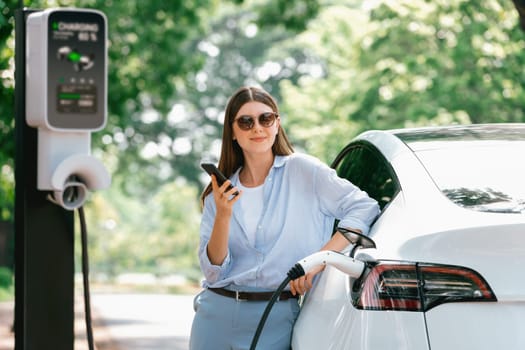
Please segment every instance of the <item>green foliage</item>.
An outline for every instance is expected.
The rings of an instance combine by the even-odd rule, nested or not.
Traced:
[[[524,97],[522,68],[525,57],[522,50],[523,37],[516,25],[517,17],[509,3],[494,1],[485,1],[482,6],[474,8],[467,2],[435,2],[431,4],[408,2],[387,10],[385,4],[372,11],[373,26],[379,29],[370,33],[370,47],[362,57],[361,65],[376,61],[375,67],[366,67],[373,81],[378,82],[372,89],[379,92],[377,105],[362,105],[361,112],[373,117],[382,127],[389,126],[424,125],[431,121],[441,124],[463,122],[481,123],[486,122],[515,122],[523,120],[524,115],[521,109]]]
[[[305,30],[309,20],[315,18],[320,8],[320,4],[318,0],[270,0],[256,7],[256,12],[260,12],[260,18],[258,22],[260,27],[281,26],[294,31],[301,31]]]
[[[355,10],[345,7],[326,7],[310,28],[300,36],[298,45],[311,44],[311,49],[323,70],[322,76],[301,80],[298,85],[282,83],[283,94],[287,96],[285,108],[289,112],[292,136],[327,161],[331,161],[337,151],[358,132],[367,129],[384,129],[437,124],[502,122],[525,122],[525,75],[523,69],[525,58],[523,33],[518,27],[517,13],[510,2],[491,0],[474,7],[469,1],[397,1],[380,1],[367,11]],[[306,111],[296,108],[306,104]],[[313,132],[320,136],[311,138]]]
[[[0,288],[8,289],[9,288],[13,285],[13,274],[11,270],[5,267],[0,267]]]
[[[1,81],[0,88],[0,220],[7,220],[12,217],[14,184],[10,175],[13,171],[14,165],[14,116],[13,112],[14,108],[14,79],[13,75],[14,39],[12,35],[14,27],[14,21],[13,16],[17,1],[13,0],[0,0],[0,77]]]
[[[158,143],[173,143],[180,135],[186,132],[184,126],[172,124],[168,115],[174,103],[187,89],[187,76],[193,74],[201,68],[205,56],[197,48],[200,38],[206,33],[208,17],[215,11],[216,4],[213,0],[153,2],[133,1],[89,1],[86,6],[91,6],[102,10],[108,18],[110,47],[109,54],[109,93],[108,97],[109,111],[108,124],[104,131],[94,135],[94,144],[104,152],[115,156],[114,176],[128,177],[122,189],[131,195],[145,196],[157,187],[160,181],[169,181],[178,176],[194,177],[194,173],[188,173],[186,169],[194,169],[195,156],[191,154],[181,154],[177,159],[178,166],[172,167],[166,174],[167,165],[176,157],[168,145],[163,157],[144,155],[146,150]],[[83,6],[83,1],[76,1],[77,6]]]
[[[91,269],[97,274],[102,274],[112,277],[125,272],[150,272],[158,275],[181,274],[196,280],[200,277],[196,250],[198,245],[200,214],[197,189],[182,180],[161,186],[148,202],[127,198],[115,186],[108,192],[98,193],[91,198],[86,210],[88,222]],[[80,253],[80,246],[76,249]]]
[[[14,179],[13,168],[7,164],[0,167],[0,221],[12,221],[13,217],[14,205]]]
[[[14,51],[14,42],[13,38],[14,22],[13,16],[17,1],[15,0],[2,0],[0,3],[0,95],[0,166],[4,165],[14,166],[14,156],[15,152],[14,139],[14,65],[13,61]],[[2,191],[2,186],[6,184],[0,184],[0,191]],[[0,203],[0,208],[4,208],[4,204]]]
[[[11,270],[5,267],[0,267],[0,301],[11,300],[13,299],[14,291],[14,287],[13,274]]]

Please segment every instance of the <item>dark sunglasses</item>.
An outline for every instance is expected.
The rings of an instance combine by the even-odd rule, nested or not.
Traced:
[[[255,117],[247,115],[241,115],[233,121],[236,122],[240,129],[245,131],[249,130],[253,128],[255,124]],[[274,112],[266,112],[259,115],[257,119],[259,124],[264,127],[267,128],[272,126],[277,118],[278,118],[278,114]]]

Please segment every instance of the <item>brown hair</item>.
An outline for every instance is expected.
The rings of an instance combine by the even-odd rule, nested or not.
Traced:
[[[257,87],[242,87],[233,94],[228,103],[225,112],[221,153],[218,166],[219,170],[228,178],[240,167],[244,164],[244,156],[242,150],[237,141],[233,140],[233,123],[237,113],[244,104],[254,101],[262,103],[272,108],[275,113],[279,114],[278,107],[275,100],[269,93],[262,89]],[[280,124],[274,144],[272,148],[273,155],[288,155],[294,152],[293,148],[283,128]],[[203,206],[205,197],[212,192],[211,181],[201,194],[201,203]]]

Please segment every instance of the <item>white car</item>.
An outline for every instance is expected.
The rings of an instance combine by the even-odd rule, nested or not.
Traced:
[[[366,269],[359,279],[351,277],[333,267],[327,266],[305,299],[293,332],[292,349],[297,350],[320,349],[375,350],[395,349],[404,350],[520,350],[525,349],[525,124],[489,124],[366,132],[356,138],[340,153],[333,165],[339,174],[359,186],[380,203],[383,212],[372,226],[369,236],[377,247],[355,250],[355,259],[366,262]]]

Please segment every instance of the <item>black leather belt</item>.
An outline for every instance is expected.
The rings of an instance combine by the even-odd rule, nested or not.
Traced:
[[[274,293],[272,292],[253,292],[237,291],[233,291],[222,288],[207,288],[211,291],[217,294],[228,297],[236,299],[238,301],[269,301]],[[287,300],[291,298],[295,298],[297,299],[300,295],[294,295],[289,291],[283,291],[279,296],[278,300]]]

